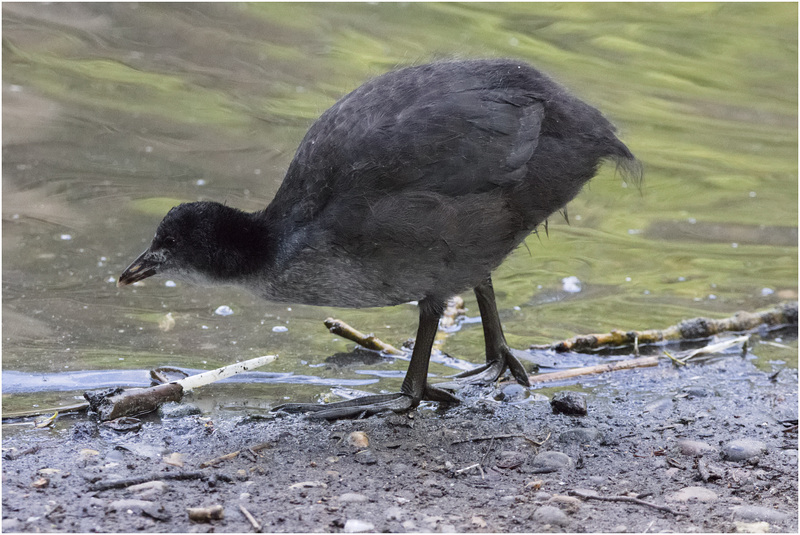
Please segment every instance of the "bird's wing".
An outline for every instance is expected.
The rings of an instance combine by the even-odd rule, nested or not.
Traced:
[[[334,197],[339,203],[394,194],[432,193],[453,197],[511,188],[524,179],[528,171],[527,165],[536,150],[545,113],[542,101],[520,88],[489,87],[480,80],[450,88],[430,87],[365,87],[346,97],[320,117],[303,140],[274,204],[284,206],[287,216],[297,224],[315,219]]]

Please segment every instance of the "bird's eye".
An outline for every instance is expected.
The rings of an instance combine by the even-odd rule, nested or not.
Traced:
[[[171,236],[166,236],[163,241],[163,245],[166,247],[173,247],[176,243],[176,242],[175,238]]]

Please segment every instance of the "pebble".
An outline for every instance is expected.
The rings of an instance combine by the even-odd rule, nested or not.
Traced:
[[[571,467],[573,463],[570,457],[564,453],[553,451],[544,451],[535,456],[532,462],[534,473],[545,473],[554,472]]]
[[[357,493],[344,493],[338,497],[340,502],[352,503],[356,503],[365,502],[369,501],[369,498],[365,495]]]
[[[706,503],[716,501],[718,497],[716,493],[703,487],[691,486],[670,494],[665,497],[665,501],[678,502],[683,502],[696,501]]]
[[[375,527],[373,523],[362,520],[355,519],[347,519],[344,526],[344,533],[352,533],[375,532]]]
[[[689,386],[682,389],[683,393],[687,394],[688,399],[711,397],[717,396],[719,395],[716,391],[711,388],[702,386]]]
[[[789,515],[768,507],[747,505],[733,507],[733,519],[743,521],[756,521],[777,523],[788,519]]]
[[[607,483],[608,479],[604,476],[591,476],[590,475],[589,480],[593,485],[597,486],[601,486]]]
[[[369,440],[367,434],[362,431],[354,431],[347,436],[346,441],[348,444],[361,449],[367,448],[369,445]]]
[[[504,387],[499,395],[495,399],[498,401],[512,402],[517,401],[521,401],[527,398],[529,394],[528,389],[518,384],[514,383]]]
[[[553,496],[549,493],[544,491],[538,491],[540,492],[536,492],[533,496],[533,500],[536,502],[545,502],[549,501],[552,497]]]
[[[579,427],[565,431],[559,435],[559,440],[566,443],[575,442],[584,444],[594,442],[601,438],[601,432],[596,428],[585,428]]]
[[[401,523],[402,527],[408,531],[417,531],[416,525],[412,520],[408,520]]]
[[[704,442],[691,440],[680,440],[677,444],[681,454],[685,456],[696,457],[704,456],[702,455],[716,451],[716,448]]]
[[[354,456],[354,460],[359,464],[370,465],[377,463],[377,459],[374,453],[370,450],[364,450],[359,452]]]
[[[403,512],[401,508],[396,506],[392,506],[385,510],[385,518],[388,520],[399,520],[403,517]]]
[[[157,496],[167,491],[167,484],[163,481],[150,481],[143,483],[129,486],[126,490],[138,494],[139,499],[152,499],[157,498]]]
[[[15,518],[3,518],[2,521],[2,530],[4,533],[17,532],[23,531],[22,530],[23,523],[19,519]]]
[[[646,413],[655,413],[664,416],[673,410],[674,406],[674,402],[672,398],[661,398],[649,403],[644,407],[643,412]]]
[[[542,524],[546,524],[564,526],[568,524],[569,520],[564,512],[557,507],[546,505],[544,505],[535,510],[531,518],[535,521]]]
[[[571,391],[560,391],[555,394],[550,402],[553,412],[557,414],[578,415],[582,416],[587,414],[587,405],[585,396],[577,392]]]
[[[562,509],[571,514],[575,513],[580,509],[581,505],[581,500],[577,498],[572,496],[561,495],[555,494],[549,501],[549,503],[558,506]]]
[[[202,410],[196,405],[189,403],[168,402],[160,406],[158,410],[159,414],[162,418],[186,418],[188,417],[202,414]]]
[[[770,524],[766,522],[756,522],[752,523],[736,521],[734,523],[736,532],[741,533],[770,533]]]
[[[766,451],[766,445],[760,441],[749,439],[741,439],[731,441],[725,444],[722,449],[722,456],[725,460],[732,461],[742,461],[756,456]]]
[[[155,505],[156,502],[138,499],[123,499],[110,502],[107,507],[107,511],[117,511],[126,512],[127,510],[131,510],[135,512],[140,512],[144,509],[148,509]]]

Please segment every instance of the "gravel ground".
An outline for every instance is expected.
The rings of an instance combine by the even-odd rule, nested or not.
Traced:
[[[797,370],[786,368],[776,375],[758,369],[750,358],[727,357],[714,362],[678,368],[670,364],[615,373],[568,386],[565,390],[583,390],[589,414],[582,416],[555,414],[547,398],[512,385],[462,390],[463,404],[445,409],[426,406],[406,415],[389,414],[330,423],[293,416],[218,414],[213,418],[191,412],[191,405],[145,420],[140,430],[121,434],[84,418],[62,419],[56,429],[13,429],[6,426],[3,442],[3,531],[48,532],[213,532],[562,532],[798,532]],[[216,519],[191,521],[186,508],[221,507],[204,512]],[[239,452],[208,466],[208,460]]]

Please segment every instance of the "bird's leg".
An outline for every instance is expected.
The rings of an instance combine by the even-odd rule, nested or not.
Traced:
[[[509,369],[518,383],[524,386],[530,386],[527,373],[518,358],[514,355],[517,351],[508,347],[502,329],[496,304],[491,278],[489,277],[482,283],[474,288],[480,312],[484,333],[486,353],[486,364],[455,376],[459,378],[468,378],[467,383],[492,383],[504,374],[505,370]]]
[[[427,374],[431,350],[438,327],[438,322],[443,310],[443,303],[426,298],[419,303],[420,311],[420,321],[410,363],[399,393],[372,395],[341,402],[325,404],[285,404],[273,409],[289,412],[308,412],[310,417],[317,418],[334,419],[374,414],[389,410],[400,412],[416,407],[422,400],[457,403],[459,400],[450,393],[427,384]]]

